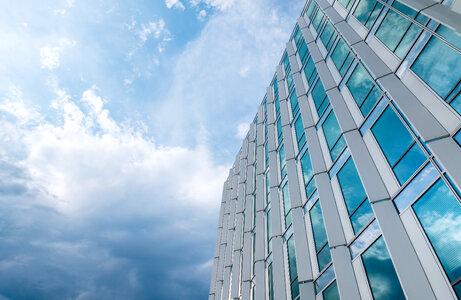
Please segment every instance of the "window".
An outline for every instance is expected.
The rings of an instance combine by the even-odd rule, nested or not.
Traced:
[[[269,154],[268,143],[266,143],[265,146],[265,158],[266,168],[270,167],[269,166]]]
[[[366,117],[381,96],[380,91],[376,87],[363,67],[359,63],[346,84],[349,90],[361,112],[364,117]]]
[[[304,129],[302,121],[301,114],[296,121],[294,125],[295,129],[296,137],[299,151],[302,147],[306,141]]]
[[[311,92],[312,97],[319,117],[322,115],[326,108],[329,102],[329,100],[322,84],[321,80],[319,79],[313,88]]]
[[[323,12],[319,9],[316,14],[312,21],[312,24],[316,31],[319,32],[320,27],[324,24],[323,23],[326,19],[326,18]]]
[[[340,128],[333,111],[331,110],[329,114],[322,125],[322,129],[323,129],[332,160],[335,161],[340,154],[346,146],[346,143],[343,136]]]
[[[279,116],[280,112],[280,106],[278,93],[277,95],[276,93],[274,101],[275,105],[276,117]]]
[[[321,209],[320,205],[320,201],[317,201],[315,205],[311,208],[310,212],[310,216],[311,220],[314,239],[315,249],[316,249],[319,268],[319,271],[321,271],[330,263],[331,259],[324,223]]]
[[[373,297],[375,300],[388,299],[396,300],[400,299],[404,300],[405,298],[396,273],[386,247],[383,237],[381,237],[373,243],[362,255],[362,259],[368,279]]]
[[[283,187],[282,190],[283,203],[285,222],[285,228],[288,228],[292,221],[291,212],[291,203],[289,193],[288,181]]]
[[[421,31],[420,27],[414,24],[396,12],[390,9],[383,20],[375,35],[384,45],[401,59],[403,59],[406,54]],[[410,18],[415,19],[421,24],[425,24],[428,19],[427,17],[396,1],[391,5],[393,7]]]
[[[270,192],[270,181],[269,172],[266,172],[266,204],[270,202],[269,194]]]
[[[342,39],[339,39],[337,45],[332,53],[331,58],[341,76],[344,76],[351,63],[354,58],[354,57],[351,52]]]
[[[305,14],[311,19],[312,19],[317,7],[317,5],[315,1],[311,1],[307,9]]]
[[[294,36],[294,38],[296,45],[300,45],[299,44],[302,39],[302,35],[301,31],[298,26],[296,26],[296,30]]]
[[[350,9],[353,5],[355,1],[353,0],[339,0],[338,2],[349,11]]]
[[[299,287],[297,269],[295,251],[294,238],[293,234],[288,240],[287,243],[289,270],[290,283],[291,287],[292,300],[295,300],[299,295]]]
[[[281,118],[278,118],[277,123],[277,130],[278,140],[278,144],[281,144],[282,143],[283,135],[281,122]]]
[[[460,204],[441,178],[432,187],[428,189],[418,201],[413,205],[413,209],[436,253],[448,277],[451,282],[458,281],[461,277],[461,241],[458,235],[461,231],[461,208]]]
[[[290,102],[292,110],[292,111],[293,116],[297,115],[296,114],[299,110],[299,105],[298,100],[295,89],[291,94],[290,97]]]
[[[270,300],[274,300],[274,295],[273,272],[273,268],[272,263],[268,266],[269,284],[269,298]]]
[[[323,299],[326,300],[340,300],[339,294],[337,286],[336,280],[328,286],[323,292]]]
[[[268,210],[267,213],[266,218],[267,224],[267,239],[268,253],[271,253],[272,249],[272,242],[271,237],[272,233],[271,226],[271,210]]]
[[[436,37],[432,36],[427,44],[410,69],[417,75],[443,99],[452,106],[454,110],[461,114],[461,98],[460,94],[461,86],[461,54],[448,46]],[[461,49],[461,37],[447,27],[440,25],[436,32],[442,36],[448,41],[457,47]]]
[[[370,29],[372,25],[376,19],[383,5],[377,1],[375,0],[360,0],[354,12],[353,11],[353,16],[368,29]]]
[[[299,47],[298,48],[298,52],[301,62],[305,62],[304,61],[309,53],[308,50],[307,46],[304,40],[302,39],[301,38],[301,43]]]
[[[288,55],[285,52],[284,56],[283,61],[284,68],[286,73],[288,73],[291,69],[290,67]]]
[[[289,72],[288,70],[286,78],[287,82],[288,90],[290,91],[292,90],[294,86],[294,82],[293,77],[290,70]]]
[[[309,152],[307,149],[301,159],[301,165],[303,177],[305,188],[306,194],[306,196],[308,199],[316,187],[315,182],[314,175],[310,158]]]
[[[312,84],[317,74],[317,73],[314,62],[313,63],[312,57],[309,57],[309,58],[306,64],[303,69],[308,83],[309,87],[313,85]]]
[[[285,176],[287,171],[286,170],[286,161],[285,156],[284,145],[282,145],[279,151],[280,168],[281,172],[281,178],[282,180]]]
[[[358,233],[371,219],[373,216],[373,212],[362,184],[359,176],[354,165],[352,157],[350,157],[338,173],[337,176],[349,216],[350,216],[353,229],[354,229],[354,233]]]
[[[426,160],[426,157],[411,135],[392,109],[391,107],[387,107],[371,129],[387,160],[394,172],[400,184],[405,183]]]
[[[461,131],[459,131],[454,137],[455,141],[461,146]]]
[[[337,34],[334,29],[333,26],[331,26],[329,22],[326,22],[325,28],[320,36],[320,38],[324,45],[327,51],[329,51],[331,48],[335,39],[336,39],[337,35]]]

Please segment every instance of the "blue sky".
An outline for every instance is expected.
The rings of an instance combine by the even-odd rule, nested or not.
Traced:
[[[0,3],[0,185],[0,299],[186,299],[203,299],[207,297],[222,186],[249,124],[254,116],[304,2],[300,1],[242,0],[91,1],[81,0],[39,1],[6,1]]]

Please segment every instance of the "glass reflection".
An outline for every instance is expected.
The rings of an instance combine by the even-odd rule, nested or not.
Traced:
[[[355,240],[349,247],[351,254],[352,259],[353,259],[363,251],[370,243],[376,239],[381,232],[378,224],[376,220],[374,220]]]
[[[333,111],[331,111],[327,117],[322,125],[322,129],[323,129],[332,160],[335,161],[346,145],[346,143],[344,139],[340,128]]]
[[[326,269],[320,277],[315,281],[315,285],[316,293],[318,293],[326,287],[328,283],[330,283],[335,277],[335,273],[333,263],[331,266]]]
[[[340,300],[339,294],[336,281],[335,281],[323,291],[323,299],[326,300]]]
[[[373,82],[363,67],[359,63],[346,84],[350,92],[361,112],[364,117],[366,117],[380,97],[381,95],[380,91],[376,88]]]
[[[361,0],[357,6],[353,14],[354,17],[368,29],[370,29],[372,25],[376,19],[383,5],[375,0]]]
[[[368,279],[374,300],[385,300],[387,299],[392,300],[405,299],[403,291],[401,287],[390,257],[385,244],[383,237],[381,237],[369,247],[362,255],[362,260]]]
[[[332,53],[331,58],[341,76],[344,76],[349,66],[354,58],[348,47],[346,45],[342,39],[339,39],[337,45]]]
[[[439,179],[413,206],[414,211],[417,216],[441,263],[447,274],[448,278],[452,281],[459,279],[461,275],[461,207],[459,203],[443,181]]]

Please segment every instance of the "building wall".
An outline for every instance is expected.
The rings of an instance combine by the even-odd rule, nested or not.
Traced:
[[[209,299],[461,299],[461,199],[461,94],[461,16],[451,10],[453,0],[438,3],[427,0],[378,1],[374,0],[308,0],[295,27],[261,105],[224,184]]]

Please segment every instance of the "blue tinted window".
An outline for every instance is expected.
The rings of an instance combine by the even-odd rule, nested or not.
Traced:
[[[302,39],[302,34],[300,29],[298,28],[300,27],[296,27],[296,31],[294,35],[294,38],[296,45],[300,45],[299,44]]]
[[[298,146],[299,151],[304,144],[306,140],[305,137],[304,129],[301,116],[299,116],[295,123],[295,130]]]
[[[286,163],[285,156],[284,145],[282,145],[279,151],[280,166],[281,174],[281,178],[283,179],[286,174]]]
[[[289,191],[288,182],[283,186],[282,190],[283,204],[285,220],[285,227],[287,228],[291,223],[291,214],[290,210],[291,208],[291,204],[290,200]]]
[[[289,92],[290,91],[293,89],[294,85],[293,77],[290,71],[288,71],[287,74],[286,79]]]
[[[314,190],[315,188],[315,182],[314,175],[310,158],[309,152],[307,149],[301,159],[301,166],[303,175],[304,185],[305,183],[306,197],[308,198]]]
[[[337,175],[339,183],[348,212],[351,217],[351,221],[355,234],[365,225],[370,221],[373,216],[373,212],[369,203],[367,200],[367,196],[363,187],[359,176],[357,172],[352,158],[349,158]]]
[[[290,102],[292,110],[293,117],[294,116],[295,116],[299,109],[298,99],[296,93],[296,91],[293,91],[290,96]]]
[[[359,108],[363,116],[366,117],[371,110],[379,99],[381,95],[379,91],[375,86],[367,73],[363,67],[359,63],[349,79],[346,84],[350,92]]]
[[[277,117],[280,113],[280,104],[278,94],[276,94],[275,97],[274,101],[275,105],[276,115]]]
[[[320,34],[320,38],[324,45],[327,51],[329,51],[330,50],[337,35],[332,26],[327,22],[323,31],[321,35]]]
[[[309,52],[308,53],[308,49],[306,44],[303,39],[299,47],[299,55],[302,63],[305,60]]]
[[[283,135],[281,122],[281,118],[278,118],[277,123],[277,127],[278,141],[279,145],[282,141]]]
[[[405,299],[405,297],[401,287],[383,238],[381,237],[371,245],[362,255],[362,259],[366,272],[372,293],[375,300],[387,299],[392,300]]]
[[[293,235],[288,239],[287,244],[289,268],[289,272],[291,287],[292,300],[296,299],[299,295],[299,284],[297,280],[297,270],[295,252],[294,238]]]
[[[318,32],[321,26],[325,20],[325,16],[321,10],[317,10],[317,12],[313,20],[312,19],[312,24],[316,31]]]
[[[274,287],[273,278],[273,270],[272,263],[268,265],[269,281],[269,298],[270,300],[274,300],[274,292],[273,285]]]
[[[309,58],[306,64],[303,69],[309,86],[312,86],[312,84],[317,74],[317,73],[314,62],[313,63],[312,57],[309,57]]]
[[[336,281],[335,281],[323,291],[323,299],[326,300],[340,300],[339,294]]]
[[[397,55],[401,59],[403,58],[421,31],[420,27],[414,24],[396,12],[389,10],[386,16],[383,20],[375,35],[378,39],[382,41],[384,45]],[[427,17],[420,15],[412,9],[398,2],[394,2],[392,6],[409,17],[417,20],[424,24],[427,19]]]
[[[266,172],[266,203],[270,202],[269,194],[270,192],[270,181],[269,172]]]
[[[461,54],[448,46],[436,37],[432,37],[412,66],[411,69],[423,80],[443,99],[448,103],[459,113],[461,113],[461,98],[460,94],[461,86]],[[437,30],[437,33],[445,37],[450,42],[461,49],[461,37],[451,30],[444,26],[440,26]]]
[[[306,14],[311,20],[316,10],[317,6],[316,2],[315,1],[311,1],[307,9],[305,14]]]
[[[319,79],[313,88],[311,94],[314,101],[315,106],[317,110],[318,115],[321,116],[325,110],[328,104],[328,98],[320,79]]]
[[[339,39],[337,45],[332,53],[331,58],[341,76],[344,76],[354,57],[353,56],[349,49],[343,41],[342,39]]]
[[[461,146],[461,131],[459,131],[454,137],[455,141]]]
[[[340,128],[333,111],[331,111],[328,116],[325,120],[322,126],[330,153],[332,159],[334,162],[339,155],[346,146],[346,143],[344,139]]]
[[[319,270],[322,270],[331,260],[330,252],[327,241],[327,237],[324,224],[323,217],[320,205],[320,201],[317,202],[310,211],[310,215],[312,226],[313,233],[314,237],[315,248],[317,252],[317,256],[319,265]]]
[[[353,0],[339,0],[338,2],[348,10],[352,7],[355,1]]]
[[[387,160],[393,169],[396,176],[400,183],[403,184],[421,165],[427,158],[418,145],[416,145],[414,139],[392,109],[388,107],[376,122],[371,129]]]
[[[443,181],[439,179],[413,206],[414,211],[417,216],[441,263],[451,282],[461,277],[461,241],[459,237],[461,230],[461,207],[459,203]]]
[[[354,18],[355,16],[359,22],[363,24],[366,28],[370,29],[372,25],[376,19],[383,5],[375,0],[360,0],[360,1],[355,10],[353,14]]]
[[[266,219],[267,223],[267,237],[268,253],[270,253],[272,249],[271,237],[272,233],[271,228],[271,210],[268,210]]]
[[[286,52],[283,60],[283,64],[285,69],[285,73],[286,72],[290,71],[290,67],[288,55],[287,56]]]

